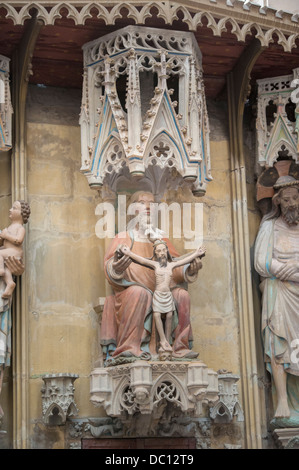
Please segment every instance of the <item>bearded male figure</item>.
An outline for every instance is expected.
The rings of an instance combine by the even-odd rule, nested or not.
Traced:
[[[262,333],[266,366],[272,375],[275,406],[275,418],[288,418],[288,424],[299,424],[299,363],[298,350],[299,328],[299,181],[290,176],[281,176],[274,186],[275,193],[272,199],[272,210],[262,220],[255,246],[255,269],[261,275],[262,306]]]
[[[132,262],[129,256],[123,254],[117,249],[121,243],[130,247],[131,251],[146,258],[151,258],[153,254],[153,240],[161,237],[161,232],[150,224],[150,212],[151,206],[155,201],[152,193],[139,191],[133,195],[131,201],[138,216],[131,228],[129,223],[128,231],[119,233],[112,242],[105,256],[105,273],[114,293],[106,298],[101,327],[101,336],[100,340],[105,358],[109,360],[119,358],[138,358],[147,360],[157,354],[157,340],[152,319],[152,301],[155,284],[155,276],[152,270]],[[198,270],[203,266],[199,257],[188,265],[174,270],[171,288],[176,308],[172,326],[172,341],[173,357],[190,359],[197,357],[198,353],[192,352],[192,331],[190,323],[190,297],[185,287],[187,282],[192,282],[196,280]],[[172,244],[167,239],[170,255],[175,258],[179,256]]]

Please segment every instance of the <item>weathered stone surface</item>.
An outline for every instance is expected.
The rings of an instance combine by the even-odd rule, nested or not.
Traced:
[[[28,122],[63,125],[70,126],[78,126],[79,115],[80,111],[81,94],[81,90],[73,89],[66,90],[62,88],[56,88],[50,87],[29,85],[28,90],[27,102],[28,116]]]
[[[100,268],[103,255],[100,240],[96,237],[94,229],[96,221],[95,211],[97,196],[92,192],[88,194],[83,189],[87,184],[85,178],[78,171],[77,158],[80,151],[80,135],[79,128],[74,126],[72,120],[64,119],[64,115],[71,112],[66,104],[65,113],[59,117],[60,94],[56,95],[54,90],[47,90],[48,96],[52,96],[52,103],[49,103],[49,111],[38,123],[34,121],[38,118],[36,110],[40,110],[40,97],[35,103],[29,106],[28,141],[28,193],[32,208],[32,216],[28,241],[28,255],[29,301],[28,305],[31,337],[29,354],[31,358],[30,375],[30,390],[39,405],[31,407],[32,419],[40,418],[41,403],[39,398],[42,374],[71,371],[80,375],[78,382],[78,407],[83,415],[89,415],[90,404],[83,396],[88,393],[89,387],[88,377],[92,361],[96,356],[97,342],[96,317],[92,307],[93,302],[99,295],[103,295],[103,279]],[[65,95],[67,103],[71,93]],[[43,93],[35,88],[34,92]]]

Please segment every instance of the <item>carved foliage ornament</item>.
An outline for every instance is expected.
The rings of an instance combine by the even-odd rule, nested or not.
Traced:
[[[167,404],[183,413],[187,413],[194,417],[203,417],[207,411],[203,406],[210,408],[210,416],[215,422],[230,423],[236,416],[238,421],[244,421],[243,411],[240,404],[237,383],[239,377],[227,371],[220,371],[216,372],[208,368],[202,361],[180,362],[157,362],[135,361],[134,363],[104,368],[95,368],[91,373],[90,401],[97,407],[103,407],[109,416],[123,420],[129,416],[139,415],[151,416],[154,420],[161,417],[161,409]]]
[[[12,113],[13,113],[11,101],[9,81],[9,61],[11,60],[4,56],[0,55],[0,151],[6,151],[11,149],[12,135]]]
[[[195,183],[194,189],[205,191],[206,182],[212,179],[210,172],[209,128],[201,68],[201,54],[192,33],[184,33],[141,27],[129,26],[83,46],[84,56],[84,78],[81,114],[80,118],[82,151],[82,165],[81,170],[87,177],[91,187],[99,188],[106,182],[111,182],[111,177],[127,168],[131,176],[142,177],[149,166],[155,165],[161,169],[174,168],[185,180]]]

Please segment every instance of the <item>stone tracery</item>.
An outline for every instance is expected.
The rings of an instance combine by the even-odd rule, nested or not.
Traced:
[[[114,168],[107,163],[110,157],[109,148],[117,144],[123,153],[123,161],[132,177],[152,176],[146,169],[152,164],[157,165],[163,170],[168,167],[174,167],[182,178],[194,184],[194,191],[205,193],[207,182],[212,179],[210,171],[209,130],[201,66],[201,55],[192,33],[170,32],[163,30],[130,26],[87,44],[83,47],[85,68],[81,116],[80,120],[82,136],[82,164],[81,171],[86,175],[91,187],[101,188],[111,170],[117,174],[123,167],[119,165]],[[126,88],[125,97],[118,85],[118,79],[122,76],[126,77]],[[168,82],[171,78],[176,80],[176,90],[170,87]],[[142,72],[146,72],[145,78],[141,79]],[[177,100],[171,98],[175,93]],[[143,83],[144,90],[140,91]]]
[[[283,17],[277,10],[270,23],[274,26],[262,28],[258,21],[254,21],[256,14],[261,19],[265,18],[269,22],[267,16],[267,8],[262,8],[249,2],[232,2],[227,0],[226,5],[234,9],[234,17],[224,14],[221,8],[217,12],[217,1],[212,15],[202,1],[201,9],[175,2],[171,3],[167,1],[142,3],[134,2],[136,4],[121,3],[114,1],[109,2],[109,6],[87,1],[77,1],[67,2],[53,1],[50,8],[46,8],[49,2],[29,2],[24,0],[17,2],[4,2],[0,4],[6,9],[8,17],[16,24],[24,24],[25,20],[31,18],[30,10],[33,8],[37,10],[37,17],[47,25],[54,24],[56,20],[65,16],[74,21],[75,25],[85,24],[86,20],[93,17],[95,13],[98,18],[104,20],[106,24],[115,24],[116,20],[123,17],[122,10],[126,9],[128,18],[133,20],[137,24],[145,24],[146,19],[152,16],[152,8],[156,9],[158,18],[164,20],[166,24],[171,24],[179,18],[178,13],[183,14],[183,22],[187,24],[190,31],[196,31],[197,27],[202,25],[203,19],[207,20],[207,27],[213,31],[214,36],[221,36],[222,32],[226,32],[229,24],[232,32],[240,41],[245,41],[247,35],[255,34],[263,46],[267,46],[274,41],[273,35],[277,35],[279,44],[283,47],[285,51],[289,52],[295,47],[298,36],[296,29],[296,23],[298,23],[298,15],[284,13]],[[294,34],[285,33],[283,23],[287,20],[294,25]],[[250,12],[253,21],[244,21],[248,16],[244,16],[244,11]],[[278,28],[277,23],[280,23]]]

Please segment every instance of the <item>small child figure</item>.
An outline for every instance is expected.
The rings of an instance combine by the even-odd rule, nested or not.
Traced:
[[[6,284],[6,288],[1,298],[10,298],[15,287],[15,282],[13,281],[12,274],[9,269],[5,265],[5,258],[11,257],[22,258],[23,252],[23,243],[25,235],[25,229],[22,225],[27,223],[30,215],[30,209],[29,204],[24,201],[15,201],[12,206],[9,212],[9,216],[11,223],[8,228],[3,229],[0,233],[0,246],[0,257],[0,276],[3,277]]]
[[[177,267],[188,264],[197,257],[203,257],[206,251],[205,247],[200,247],[195,251],[174,261],[172,261],[166,242],[159,239],[154,242],[154,255],[152,259],[144,258],[132,252],[127,245],[122,245],[117,249],[122,253],[130,257],[135,262],[155,270],[156,284],[153,296],[153,312],[160,340],[160,346],[159,353],[171,353],[172,349],[169,343],[171,334],[172,315],[175,308],[173,297],[170,288],[173,270]],[[165,315],[165,334],[164,332],[161,315]]]

